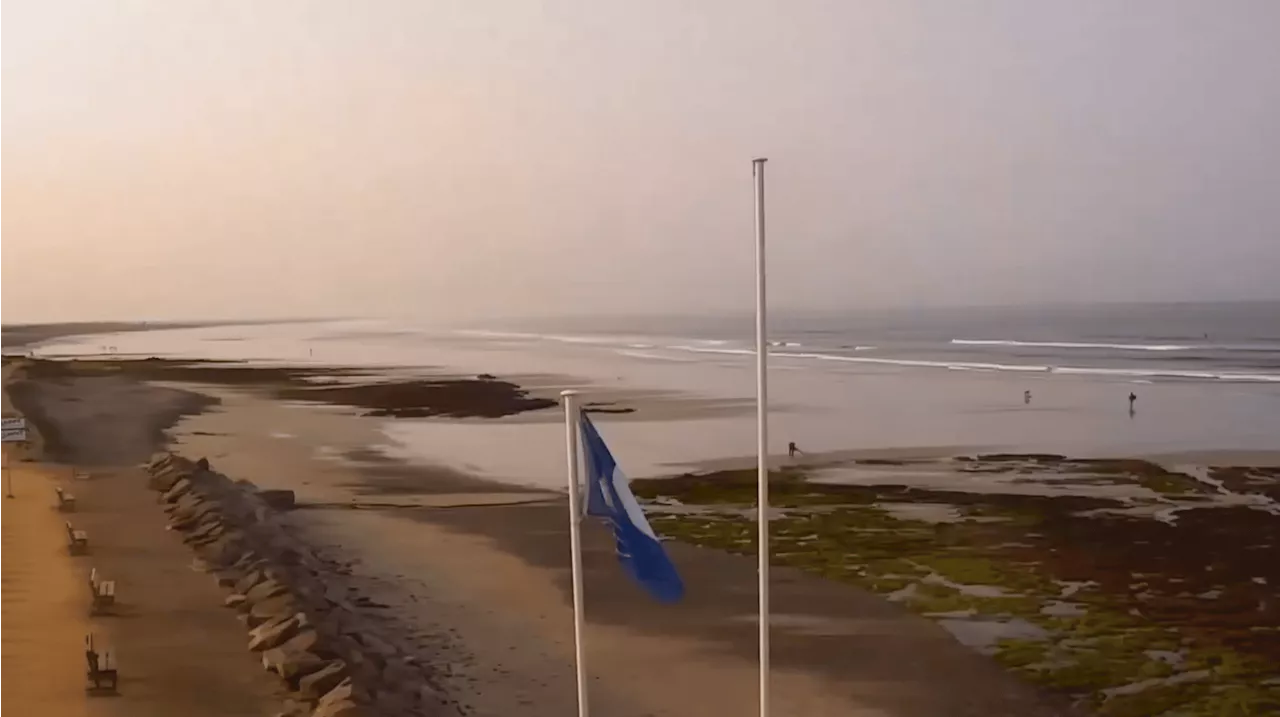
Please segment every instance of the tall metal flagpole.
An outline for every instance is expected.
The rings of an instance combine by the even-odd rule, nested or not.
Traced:
[[[767,335],[766,312],[764,173],[766,158],[753,159],[753,171],[755,186],[756,282],[757,418],[758,462],[759,626],[759,717],[766,717],[769,713],[770,637],[769,576],[769,481],[768,464]]]
[[[582,553],[580,529],[581,525],[579,465],[579,438],[580,422],[576,391],[566,390],[561,393],[565,411],[571,553],[574,632],[578,709],[578,717],[588,717],[587,669],[585,664]]]

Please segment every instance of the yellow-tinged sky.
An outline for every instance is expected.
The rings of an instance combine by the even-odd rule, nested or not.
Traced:
[[[772,296],[779,305],[807,307],[1145,299],[1273,298],[1280,295],[1280,44],[1280,4],[1264,0],[1083,0],[1072,2],[877,0],[544,1],[313,0],[213,1],[10,0],[3,5],[3,321],[357,314],[452,316],[611,311],[695,312],[750,308],[752,276],[750,157],[769,155]]]

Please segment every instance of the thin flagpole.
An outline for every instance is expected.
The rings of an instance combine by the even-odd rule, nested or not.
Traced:
[[[566,390],[561,393],[565,413],[571,553],[575,656],[578,708],[578,717],[588,717],[589,713],[584,642],[584,625],[581,528],[579,464],[579,440],[580,422],[576,391]]]
[[[767,717],[769,712],[770,636],[769,577],[769,482],[768,465],[767,334],[766,313],[764,171],[766,158],[753,159],[753,172],[755,184],[756,280],[757,416],[758,460],[759,626],[759,717]]]

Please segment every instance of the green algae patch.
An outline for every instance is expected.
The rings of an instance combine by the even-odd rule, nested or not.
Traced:
[[[1045,632],[1046,639],[998,639],[980,650],[1024,679],[1108,717],[1272,714],[1280,700],[1280,568],[1272,558],[1280,533],[1274,517],[1244,508],[1189,508],[1179,513],[1177,527],[1144,518],[1106,514],[1118,502],[1078,496],[990,495],[871,485],[808,484],[802,471],[789,469],[771,473],[771,502],[780,512],[771,522],[772,562],[877,592],[915,612],[938,619],[1028,623]],[[755,500],[755,471],[738,472],[637,482],[639,495],[702,506],[700,513],[652,514],[652,524],[662,535],[694,544],[754,556],[757,524],[748,510]],[[1131,482],[1168,494],[1185,493],[1191,477],[1142,461],[1079,461],[1041,456],[1040,464]],[[896,516],[878,503],[951,505],[960,518],[937,523]],[[1010,455],[994,462],[1025,466],[1029,459]],[[1236,480],[1257,480],[1251,472],[1238,471]],[[974,460],[971,467],[991,467]]]

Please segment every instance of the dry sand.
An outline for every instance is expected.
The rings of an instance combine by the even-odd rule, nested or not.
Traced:
[[[145,475],[132,465],[151,453],[157,436],[156,416],[175,416],[191,398],[171,391],[135,392],[118,380],[108,378],[77,385],[56,386],[39,404],[58,429],[58,443],[77,464],[15,463],[15,498],[4,502],[4,682],[3,708],[16,715],[115,715],[168,717],[172,715],[265,717],[279,709],[277,686],[246,649],[243,629],[222,605],[222,593],[208,575],[192,570],[190,550],[164,528],[164,515],[145,486]],[[120,677],[119,696],[89,696],[86,692],[84,637],[89,630],[117,656]],[[108,614],[90,617],[89,570],[96,567],[101,577],[117,582],[117,606]],[[89,554],[71,557],[66,551],[65,519],[89,533]],[[77,512],[64,515],[54,509],[56,485],[77,496]]]
[[[91,628],[86,609],[88,592],[82,577],[66,554],[66,534],[58,513],[49,508],[53,481],[48,468],[17,462],[11,468],[18,498],[3,500],[3,689],[2,706],[5,714],[68,717],[88,714],[85,688],[84,637]]]

